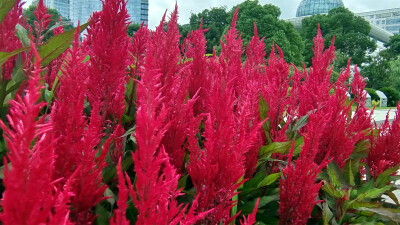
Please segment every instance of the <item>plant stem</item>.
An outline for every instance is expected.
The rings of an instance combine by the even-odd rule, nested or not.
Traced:
[[[0,118],[2,115],[3,107],[5,98],[6,96],[6,92],[8,81],[4,80],[2,82],[1,80],[0,87]]]

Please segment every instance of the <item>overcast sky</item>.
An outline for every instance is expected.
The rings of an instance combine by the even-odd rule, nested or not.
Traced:
[[[179,23],[182,24],[188,23],[191,13],[198,13],[208,8],[223,6],[226,6],[229,11],[234,6],[244,1],[242,0],[149,0],[149,27],[154,28],[159,22],[166,9],[170,12],[173,8],[176,1],[178,2],[179,18]],[[355,12],[361,12],[392,8],[400,8],[400,0],[343,0],[344,5],[352,11]],[[302,0],[259,0],[259,3],[263,5],[269,3],[278,6],[282,12],[281,18],[285,19],[295,17],[297,7]],[[26,6],[30,4],[31,0],[27,0]]]

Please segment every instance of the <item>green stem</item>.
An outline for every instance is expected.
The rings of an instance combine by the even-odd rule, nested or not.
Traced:
[[[6,95],[7,85],[9,81],[7,81],[3,80],[0,84],[0,116],[2,116],[4,101],[6,97]]]

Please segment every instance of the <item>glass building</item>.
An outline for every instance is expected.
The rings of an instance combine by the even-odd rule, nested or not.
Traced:
[[[57,10],[61,16],[65,18],[70,19],[70,0],[44,0],[44,5],[48,8],[52,8]]]
[[[94,11],[100,11],[102,8],[102,4],[101,0],[43,0],[46,7],[55,9],[62,15],[60,16],[70,19],[73,23],[75,27],[80,20],[81,24],[86,23]],[[147,25],[148,21],[148,7],[149,5],[148,0],[129,0],[127,3],[127,10],[131,20],[129,21],[140,24],[143,20]],[[37,0],[31,4],[37,4]]]
[[[400,8],[395,8],[391,9],[381,10],[361,13],[357,13],[357,15],[363,17],[364,19],[368,21],[372,24],[385,30],[395,34],[399,34],[400,32]]]
[[[299,17],[314,15],[324,13],[328,13],[331,9],[344,6],[342,0],[303,0],[299,5],[298,9],[297,10],[296,16]]]

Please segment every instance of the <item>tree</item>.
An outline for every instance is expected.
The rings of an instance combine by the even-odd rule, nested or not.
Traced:
[[[137,23],[133,23],[129,24],[127,31],[127,33],[129,36],[133,37],[137,30],[139,30],[141,25]]]
[[[302,63],[303,59],[304,44],[301,37],[292,24],[283,20],[279,19],[281,12],[279,8],[271,4],[267,4],[263,5],[259,4],[258,0],[247,0],[242,3],[234,6],[230,13],[229,21],[231,19],[236,8],[240,6],[237,23],[237,29],[242,32],[242,37],[244,40],[244,44],[247,44],[250,39],[254,34],[254,22],[256,22],[259,36],[261,37],[265,37],[265,41],[268,51],[273,42],[281,47],[285,55],[285,59],[289,62],[292,62],[299,66]]]
[[[57,10],[52,8],[48,8],[48,15],[52,15],[50,24],[49,25],[47,31],[44,32],[47,33],[43,41],[45,41],[49,39],[49,38],[53,36],[53,32],[49,32],[50,29],[54,28],[54,24],[55,26],[57,22],[59,22],[60,15]],[[35,27],[34,22],[36,19],[34,12],[36,10],[36,6],[32,5],[31,4],[28,8],[23,11],[23,15],[25,15],[26,16],[28,25],[32,28],[33,33],[36,37],[36,32],[34,28]],[[69,19],[65,18],[66,17],[61,17],[61,21],[63,21],[64,27],[64,31],[67,31],[73,29],[73,26]]]
[[[306,45],[306,49],[311,49],[313,45],[313,37],[317,34],[318,24],[320,25],[321,31],[326,38],[326,45],[329,45],[333,37],[335,37],[335,44],[337,51],[338,51],[346,56],[352,59],[352,64],[356,64],[360,65],[367,61],[366,55],[373,52],[376,48],[376,41],[371,39],[369,35],[371,28],[368,21],[359,16],[355,16],[351,11],[343,7],[341,7],[332,9],[327,15],[319,14],[321,15],[314,15],[303,19],[301,33]],[[340,69],[345,67],[347,63],[347,60],[336,62]],[[312,56],[308,51],[305,52],[309,53],[305,55],[306,63],[310,64]]]
[[[191,14],[189,26],[182,25],[182,29],[184,27],[186,31],[198,29],[201,21],[203,19],[203,29],[209,29],[205,34],[207,42],[207,46],[206,53],[212,53],[214,46],[220,46],[220,39],[225,29],[230,25],[230,21],[228,21],[228,14],[225,7],[217,7],[216,8],[206,9],[201,12],[197,14]]]
[[[376,89],[378,90],[384,87],[390,86],[391,82],[390,80],[391,72],[389,60],[388,60],[380,55],[371,58],[367,64],[362,67],[361,73],[363,76],[368,78],[367,83],[367,87]]]
[[[388,42],[383,45],[387,48],[386,49],[381,51],[381,55],[388,59],[395,59],[399,54],[400,56],[400,34],[395,34],[390,38],[389,42]]]

